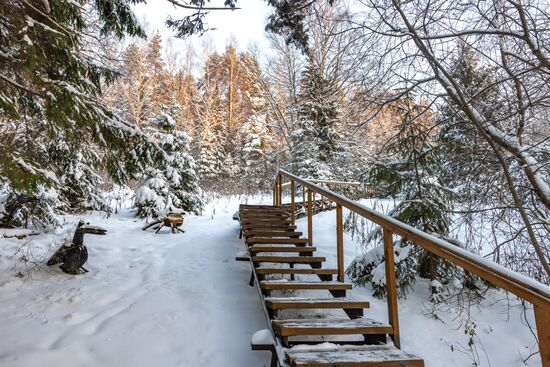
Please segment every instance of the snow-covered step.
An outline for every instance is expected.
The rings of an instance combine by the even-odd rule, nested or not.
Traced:
[[[269,224],[279,224],[277,225],[286,224],[293,224],[292,220],[283,217],[277,218],[242,218],[241,216],[241,223],[244,224],[262,225]]]
[[[334,298],[320,299],[314,298],[292,297],[266,297],[264,300],[267,307],[273,310],[292,309],[363,309],[371,307],[368,301],[354,299],[345,297],[339,298]]]
[[[243,222],[249,220],[288,220],[290,219],[290,215],[282,214],[244,214],[244,213],[240,215],[240,217],[241,222]]]
[[[296,229],[296,225],[280,224],[267,223],[263,224],[243,224],[242,227],[243,231],[257,230],[274,231],[293,231]]]
[[[293,367],[347,367],[351,366],[356,367],[424,367],[424,361],[419,357],[388,345],[340,346],[326,343],[318,347],[300,346],[286,350],[285,355],[288,363]]]
[[[260,287],[265,290],[348,290],[352,289],[352,284],[335,281],[299,281],[277,280],[265,280],[260,282]]]
[[[302,274],[325,275],[335,275],[338,273],[338,269],[324,269],[302,268],[283,268],[261,267],[257,267],[255,270],[257,274],[267,275],[268,274]]]
[[[246,239],[247,244],[306,244],[310,241],[306,238],[259,238],[254,237],[250,238]]]
[[[314,247],[302,247],[291,245],[254,245],[249,247],[249,251],[252,255],[252,253],[264,252],[281,253],[279,252],[286,253],[296,253],[307,254],[311,255],[317,249]]]
[[[252,260],[255,263],[265,262],[276,263],[301,264],[308,264],[313,267],[320,268],[322,263],[326,261],[326,257],[312,256],[265,256],[254,256]]]
[[[275,205],[255,204],[240,204],[239,207],[241,209],[260,209],[279,210],[284,209],[284,207],[279,205]]]
[[[244,232],[244,236],[247,237],[262,237],[267,238],[280,237],[299,238],[303,234],[302,232],[288,231],[276,231],[256,230],[250,230]]]
[[[391,334],[393,331],[392,326],[366,317],[352,319],[326,318],[328,319],[302,319],[274,320],[272,321],[274,329],[280,337],[315,335],[319,336],[323,335],[336,335],[375,334],[379,335],[386,334]]]

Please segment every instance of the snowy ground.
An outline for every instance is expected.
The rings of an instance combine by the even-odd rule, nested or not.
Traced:
[[[42,264],[56,247],[61,235],[70,233],[71,228],[19,240],[15,238],[0,239],[0,366],[33,366],[37,365],[78,366],[263,366],[268,364],[270,354],[250,351],[250,337],[256,331],[266,327],[256,290],[247,286],[250,273],[248,264],[234,261],[235,255],[244,248],[238,237],[238,224],[230,219],[241,200],[214,199],[205,211],[204,216],[187,216],[184,226],[187,233],[175,235],[165,232],[158,235],[141,231],[142,221],[135,220],[127,210],[108,219],[98,214],[86,216],[85,220],[108,229],[107,236],[86,236],[90,256],[87,275],[68,276],[56,268],[48,268]],[[521,305],[501,293],[494,293],[479,307],[472,309],[470,321],[475,323],[474,347],[468,348],[469,337],[453,309],[437,312],[438,319],[433,318],[431,305],[427,300],[428,284],[418,283],[413,293],[399,304],[403,348],[425,358],[427,366],[483,366],[539,366],[541,360],[535,355],[525,364],[521,361],[537,350],[535,341],[526,325]],[[327,256],[329,266],[336,264],[334,212],[325,212],[314,217],[314,241],[321,254]],[[365,314],[385,321],[385,302],[370,297],[370,290],[355,288],[352,295],[369,298],[372,307]],[[363,249],[347,236],[345,240],[346,265]],[[305,219],[300,219],[297,224],[306,233]],[[527,320],[533,325],[532,311],[526,313]],[[67,222],[74,223],[77,217],[67,217]],[[249,202],[259,203],[260,198],[250,198]]]

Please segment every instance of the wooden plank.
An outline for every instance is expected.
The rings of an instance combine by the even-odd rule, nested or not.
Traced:
[[[388,318],[389,324],[393,326],[393,331],[391,334],[395,347],[400,348],[399,320],[398,315],[397,293],[396,284],[394,253],[393,233],[385,228],[383,231],[385,266],[386,282]]]
[[[392,329],[390,325],[385,324],[372,319],[366,317],[355,319],[338,319],[334,318],[326,319],[305,319],[273,320],[272,322],[275,330],[281,337],[315,335],[351,335],[360,334],[364,335],[371,334],[386,334],[391,333]]]
[[[312,247],[285,246],[279,246],[257,245],[249,247],[249,252],[252,253],[262,252],[285,253],[308,253],[312,254],[316,249]]]
[[[250,237],[245,240],[247,244],[304,244],[308,243],[308,239],[300,238],[264,238]]]
[[[363,346],[352,346],[316,347],[309,350],[301,348],[298,350],[287,349],[285,353],[286,358],[292,367],[424,367],[424,361],[419,357],[414,355],[386,345],[365,345]]]
[[[534,310],[536,323],[537,333],[538,337],[539,349],[541,357],[542,367],[550,367],[550,312],[547,311],[539,307],[535,306]]]
[[[252,225],[244,225],[242,226],[243,230],[247,231],[248,230],[266,230],[273,231],[277,230],[284,231],[293,231],[297,228],[296,227],[295,225],[288,225],[282,224],[284,225],[272,224],[262,224],[254,225],[250,224]]]
[[[308,199],[308,235],[309,245],[312,246],[313,244],[313,240],[312,218],[313,214],[312,209],[312,194],[311,190],[308,189],[308,195],[307,193]]]
[[[261,267],[257,267],[255,270],[257,274],[303,274],[326,275],[333,275],[337,274],[337,269],[327,269],[299,268],[275,268]]]
[[[264,300],[268,308],[277,310],[284,309],[363,309],[371,307],[368,301],[361,301],[344,297],[340,298],[319,299],[313,298],[289,297],[266,297]]]
[[[295,210],[296,212],[295,203],[295,181],[293,180],[291,180],[291,209],[291,219],[294,224],[295,220]]]
[[[254,263],[265,262],[278,263],[307,264],[312,263],[312,264],[325,262],[327,258],[323,257],[303,256],[299,257],[287,256],[256,256],[252,259]]]
[[[299,238],[303,234],[302,232],[286,231],[276,231],[248,230],[243,233],[244,237],[271,237],[269,238],[276,237],[280,237]]]
[[[339,204],[337,204],[336,209],[336,221],[337,243],[337,256],[338,280],[342,282],[344,281],[344,260],[343,237],[343,229],[342,206]]]
[[[260,281],[260,285],[262,289],[271,290],[348,290],[352,289],[352,285],[349,283],[345,283],[330,281],[323,282],[303,281],[290,281],[270,280]]]

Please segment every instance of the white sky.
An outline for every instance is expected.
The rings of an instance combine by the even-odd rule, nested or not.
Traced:
[[[212,39],[215,47],[220,53],[224,50],[228,40],[232,37],[237,40],[237,44],[240,49],[245,49],[252,44],[257,44],[260,49],[264,49],[268,47],[264,29],[267,19],[272,10],[264,0],[238,0],[237,5],[242,9],[233,11],[226,10],[220,11],[211,11],[206,18],[207,28],[216,28],[207,32],[206,37]],[[165,0],[148,0],[146,4],[140,4],[134,7],[137,18],[146,24],[148,32],[159,30],[164,40],[172,36],[172,31],[165,27],[165,19],[170,15],[175,19],[186,15],[186,9],[177,8]],[[194,36],[190,38],[196,50],[199,50],[205,37]],[[215,6],[223,5],[223,0],[213,0],[210,5]],[[178,40],[176,45],[181,44]],[[185,42],[181,42],[182,47]]]

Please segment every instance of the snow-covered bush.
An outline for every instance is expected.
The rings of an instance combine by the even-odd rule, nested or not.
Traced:
[[[43,228],[50,227],[56,227],[60,224],[56,214],[62,205],[58,193],[55,189],[39,186],[35,194],[29,194],[13,190],[3,197],[3,201],[0,205],[0,224],[9,227],[23,227],[27,228],[34,227],[39,227]]]

